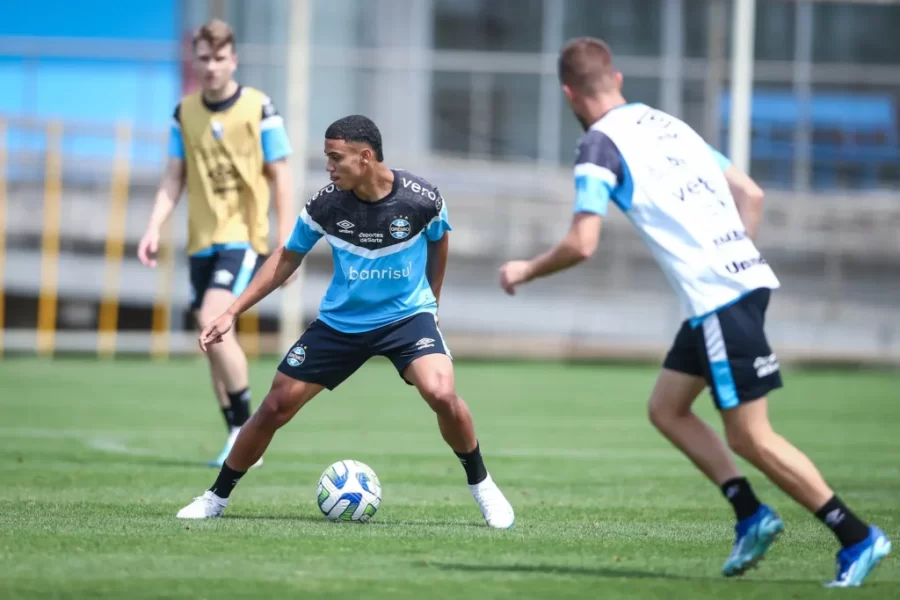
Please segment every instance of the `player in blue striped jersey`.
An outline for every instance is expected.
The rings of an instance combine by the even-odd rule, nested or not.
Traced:
[[[438,304],[449,250],[449,226],[447,205],[436,186],[406,171],[389,169],[383,162],[381,135],[373,121],[356,114],[333,123],[325,133],[325,150],[331,182],[307,203],[288,242],[271,256],[232,307],[204,330],[199,341],[205,350],[230,330],[237,316],[265,297],[294,272],[308,252],[323,237],[331,247],[335,274],[320,306],[319,316],[284,356],[266,399],[242,429],[214,485],[177,514],[183,519],[220,517],[235,483],[260,458],[277,430],[290,420],[302,406],[325,389],[333,390],[373,356],[387,356],[407,384],[414,385],[436,414],[440,432],[464,466],[470,490],[489,527],[506,528],[513,526],[514,511],[485,468],[468,405],[456,394],[451,357],[437,323]]]

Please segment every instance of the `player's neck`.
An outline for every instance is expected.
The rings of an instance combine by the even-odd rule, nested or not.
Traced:
[[[587,127],[591,126],[615,109],[628,103],[623,96],[619,93],[595,97],[587,107],[586,115]]]
[[[236,93],[238,87],[238,83],[232,79],[222,88],[218,90],[203,90],[202,93],[204,99],[211,103],[215,103],[220,102],[229,98]]]
[[[371,178],[360,182],[360,184],[353,189],[354,194],[361,200],[367,202],[375,202],[388,196],[393,190],[395,177],[393,172],[384,165],[380,165],[380,168],[375,172]]]

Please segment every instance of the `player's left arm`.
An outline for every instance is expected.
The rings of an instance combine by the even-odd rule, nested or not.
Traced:
[[[426,275],[430,286],[434,294],[437,303],[439,304],[442,286],[446,269],[447,262],[449,255],[449,233],[445,233],[437,242],[428,242],[427,253],[427,268]]]
[[[293,183],[292,174],[288,159],[292,151],[282,117],[270,99],[266,98],[263,103],[260,127],[261,133],[261,142],[264,159],[264,172],[271,185],[276,219],[278,247],[284,246],[290,237],[293,230],[294,223],[292,193]]]
[[[435,189],[436,198],[434,202],[433,217],[425,228],[424,235],[427,241],[427,253],[426,276],[438,304],[439,302],[449,254],[449,232],[453,229],[450,225],[446,203],[440,194],[439,190]]]
[[[576,195],[573,220],[567,233],[555,247],[530,260],[524,261],[510,261],[501,267],[500,276],[501,287],[512,296],[517,285],[570,268],[590,258],[597,249],[603,222],[609,204],[622,179],[621,157],[615,144],[602,132],[591,130],[582,138],[574,171]]]
[[[764,192],[750,176],[734,166],[730,160],[712,146],[709,146],[717,163],[722,170],[724,174],[742,222],[750,238],[755,241],[762,218]]]

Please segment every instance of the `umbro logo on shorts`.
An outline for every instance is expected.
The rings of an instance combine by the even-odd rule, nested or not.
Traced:
[[[780,366],[775,354],[764,357],[759,357],[754,360],[753,366],[757,373],[757,378],[763,378],[772,374],[779,370]]]
[[[425,337],[427,338],[423,338],[416,342],[416,348],[420,350],[434,347],[435,343],[434,339]]]

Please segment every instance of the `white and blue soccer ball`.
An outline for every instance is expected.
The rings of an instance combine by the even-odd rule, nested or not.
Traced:
[[[367,522],[375,515],[380,504],[382,492],[380,481],[374,471],[364,463],[353,460],[341,460],[328,467],[319,479],[317,491],[317,504],[327,519],[334,521],[348,521]]]

